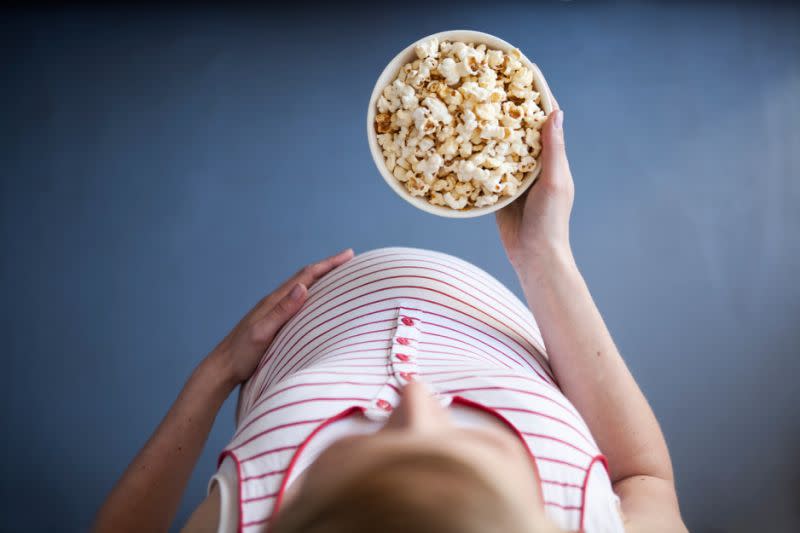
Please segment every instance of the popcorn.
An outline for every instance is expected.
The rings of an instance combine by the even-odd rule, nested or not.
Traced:
[[[381,113],[376,116],[375,122],[376,126],[376,130],[379,134],[384,133],[391,131],[391,124],[392,116],[388,113]]]
[[[429,137],[425,137],[419,141],[418,145],[419,151],[426,152],[433,148],[435,142]]]
[[[461,183],[457,183],[453,190],[454,194],[460,197],[466,196],[473,191],[474,187],[471,182],[463,182]]]
[[[444,199],[446,203],[451,209],[460,210],[464,208],[467,204],[468,198],[463,196],[457,199],[449,192],[444,194]]]
[[[397,152],[397,147],[395,146],[392,134],[389,133],[377,134],[377,141],[380,147],[383,149],[384,153],[389,152]]]
[[[442,144],[438,150],[441,155],[446,159],[452,159],[455,155],[459,153],[459,146],[454,137],[450,137],[445,140]]]
[[[430,197],[428,201],[433,205],[445,206],[447,204],[446,203],[442,194],[438,192],[432,192]]]
[[[478,77],[478,85],[484,88],[488,89],[492,89],[496,87],[497,74],[494,70],[489,68],[484,68],[480,73]]]
[[[484,160],[483,165],[484,167],[490,169],[495,169],[499,167],[504,164],[501,160],[494,157],[488,157]]]
[[[455,140],[454,133],[454,129],[451,125],[446,125],[439,128],[439,130],[436,134],[436,138],[441,144],[449,139]]]
[[[407,128],[413,124],[413,118],[412,113],[404,109],[400,109],[395,112],[394,117],[397,124],[399,128]]]
[[[520,161],[519,165],[519,169],[524,172],[528,172],[532,171],[535,167],[537,163],[536,159],[529,155],[527,156],[523,156]]]
[[[439,179],[434,181],[434,182],[431,186],[431,190],[434,192],[439,192],[443,190],[444,190],[447,185],[447,181],[443,179]]]
[[[428,96],[423,101],[423,106],[429,109],[431,118],[438,123],[449,124],[452,122],[452,117],[448,111],[446,105],[434,96]]]
[[[482,102],[488,99],[490,91],[482,87],[477,83],[473,81],[462,83],[460,90],[466,100],[472,99],[478,102]]]
[[[541,128],[547,117],[540,106],[540,95],[534,84],[533,70],[524,65],[522,53],[517,48],[508,53],[472,43],[440,41],[434,38],[419,43],[414,47],[416,58],[402,67],[397,76],[378,96],[374,128],[388,169],[412,196],[423,198],[430,204],[460,210],[492,206],[505,197],[517,195],[526,174],[536,168],[541,149]]]
[[[418,133],[425,135],[435,132],[436,124],[430,117],[431,114],[429,109],[425,107],[419,107],[414,110],[412,117],[414,121],[414,125]]]
[[[461,42],[454,42],[451,51],[451,55],[457,57],[459,60],[464,61],[470,52],[471,47],[465,43]]]
[[[518,86],[523,88],[528,87],[532,84],[533,78],[533,72],[529,69],[525,67],[522,67],[514,73],[511,77],[511,85]]]
[[[428,41],[419,43],[416,45],[415,50],[416,54],[419,59],[425,59],[429,57],[436,57],[438,54],[439,44],[438,39],[434,37]]]
[[[465,158],[469,157],[472,152],[473,147],[471,143],[472,142],[467,141],[463,143],[462,143],[460,147],[459,148],[459,155],[464,158]]]
[[[420,173],[426,178],[426,183],[432,182],[434,177],[441,167],[443,162],[442,156],[435,152],[434,152],[425,159],[419,162],[416,167],[415,170]]]
[[[401,104],[404,109],[415,108],[418,104],[418,100],[415,94],[414,88],[406,84],[399,80],[394,81],[395,93],[399,99]]]
[[[454,59],[447,57],[439,63],[439,66],[437,72],[444,78],[447,85],[454,85],[460,81],[461,76],[459,73],[457,65]]]
[[[442,191],[446,192],[453,191],[458,182],[454,175],[449,174],[443,179],[437,179],[432,186],[432,190],[437,191]]]
[[[407,170],[400,166],[395,166],[393,172],[394,177],[401,182],[406,182],[409,178]],[[413,177],[413,172],[412,175]]]
[[[506,126],[516,129],[520,128],[522,119],[524,115],[523,110],[511,101],[507,101],[502,104],[502,114],[501,123]]]
[[[475,108],[475,113],[479,119],[482,119],[488,121],[496,121],[499,111],[495,106],[496,105],[489,102],[483,102],[485,103],[478,104]]]
[[[463,114],[461,118],[461,124],[456,127],[456,132],[461,134],[468,138],[471,137],[473,132],[478,128],[478,124],[476,116],[474,112],[470,110],[466,110]]]
[[[501,192],[506,196],[512,196],[516,195],[519,188],[519,186],[512,182],[508,182],[504,184]]]
[[[525,87],[520,86],[512,84],[509,88],[507,92],[509,97],[524,101],[525,100],[533,100],[533,91]]]
[[[489,176],[488,171],[475,164],[475,162],[469,160],[464,162],[463,160],[458,162],[456,169],[456,174],[459,180],[465,182],[474,179],[483,182],[487,180]]]
[[[508,153],[509,149],[509,144],[506,142],[499,142],[495,145],[494,152],[497,157],[504,157]]]
[[[482,207],[492,205],[498,202],[499,196],[494,194],[489,195],[485,195],[479,196],[475,202],[475,207]]]
[[[490,90],[488,98],[489,102],[494,103],[502,103],[507,99],[507,95],[505,90],[501,87],[494,87]]]
[[[484,190],[488,192],[489,194],[494,193],[501,193],[504,187],[501,181],[503,177],[497,174],[493,174],[488,177],[482,184]]]
[[[541,150],[541,145],[540,141],[541,137],[541,133],[540,130],[531,128],[526,129],[525,142],[532,150],[534,157],[538,156]]]
[[[493,125],[488,125],[481,128],[480,135],[481,139],[504,139],[508,138],[511,134],[511,129],[503,126]]]
[[[428,191],[431,186],[419,178],[415,177],[411,177],[406,183],[406,187],[409,192],[414,196],[424,196]]]
[[[392,102],[384,95],[386,94],[381,94],[378,99],[377,106],[379,112],[381,113],[392,112],[396,110],[399,105],[399,98],[393,106]]]
[[[504,55],[502,51],[496,50],[488,50],[485,55],[486,55],[486,62],[488,66],[492,69],[496,69],[500,67],[504,60]]]
[[[468,58],[463,61],[456,64],[456,70],[460,77],[464,77],[471,76],[477,74],[477,70],[478,66],[479,66],[474,58]]]

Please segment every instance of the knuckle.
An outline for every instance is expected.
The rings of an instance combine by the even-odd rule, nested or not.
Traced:
[[[557,179],[546,179],[548,180],[543,180],[542,184],[544,192],[552,196],[565,196],[569,194],[569,188],[567,183],[565,183],[565,180]]]
[[[552,154],[557,157],[566,150],[564,138],[560,135],[555,134],[549,137],[547,142],[547,146]]]
[[[262,323],[256,323],[249,329],[248,333],[249,339],[252,343],[257,344],[264,342],[268,339],[268,331],[266,326]]]
[[[275,312],[275,316],[282,318],[291,313],[293,308],[287,296],[279,301],[276,306],[273,310]]]

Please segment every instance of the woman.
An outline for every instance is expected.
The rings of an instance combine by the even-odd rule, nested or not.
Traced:
[[[117,483],[98,514],[95,531],[152,531],[167,530],[217,411],[227,396],[241,382],[235,435],[223,452],[208,495],[186,524],[185,531],[358,532],[362,531],[513,532],[588,531],[683,531],[667,446],[651,409],[619,354],[572,258],[568,229],[574,189],[563,143],[563,112],[554,110],[543,129],[542,174],[526,196],[496,214],[500,237],[523,288],[529,309],[495,279],[464,261],[436,252],[406,248],[378,249],[353,258],[351,249],[306,267],[261,301],[196,369],[160,426]]]

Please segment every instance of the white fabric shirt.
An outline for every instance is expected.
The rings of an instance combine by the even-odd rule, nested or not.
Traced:
[[[527,307],[497,280],[473,265],[444,253],[396,247],[374,250],[358,256],[312,285],[303,308],[279,331],[254,374],[240,392],[236,433],[220,456],[220,467],[208,485],[220,484],[221,507],[219,531],[264,532],[286,489],[330,443],[348,434],[374,432],[381,427],[399,400],[399,388],[410,379],[422,380],[461,425],[487,424],[491,418],[500,419],[522,439],[531,454],[534,473],[540,480],[546,514],[562,529],[591,532],[624,532],[606,464],[583,419],[559,389],[546,358],[539,329]]]

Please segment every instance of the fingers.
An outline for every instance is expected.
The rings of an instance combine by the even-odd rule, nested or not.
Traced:
[[[557,188],[564,187],[570,184],[572,179],[565,147],[563,125],[563,111],[557,108],[549,116],[542,129],[542,151],[541,156],[542,170],[539,179],[543,183]]]
[[[272,340],[277,331],[301,308],[307,296],[307,287],[301,283],[296,283],[264,316],[256,321],[252,327],[252,340],[259,345],[268,345]]]
[[[335,268],[343,264],[353,257],[354,253],[352,249],[349,248],[334,255],[324,259],[316,263],[311,264],[300,270],[287,284],[287,291],[295,283],[302,283],[307,287],[311,286],[323,276]]]
[[[323,276],[332,270],[348,261],[353,257],[354,253],[352,249],[348,248],[334,255],[317,262],[308,265],[296,273],[271,294],[265,297],[255,306],[251,312],[251,316],[256,320],[260,320],[272,307],[278,301],[284,298],[295,285],[299,283],[308,288],[310,287]]]
[[[281,285],[273,294],[277,298],[281,298],[287,294],[295,284],[301,283],[307,287],[310,287],[323,276],[335,268],[345,263],[353,257],[354,253],[352,249],[348,248],[334,255],[312,264],[307,265],[296,273],[288,280]]]

